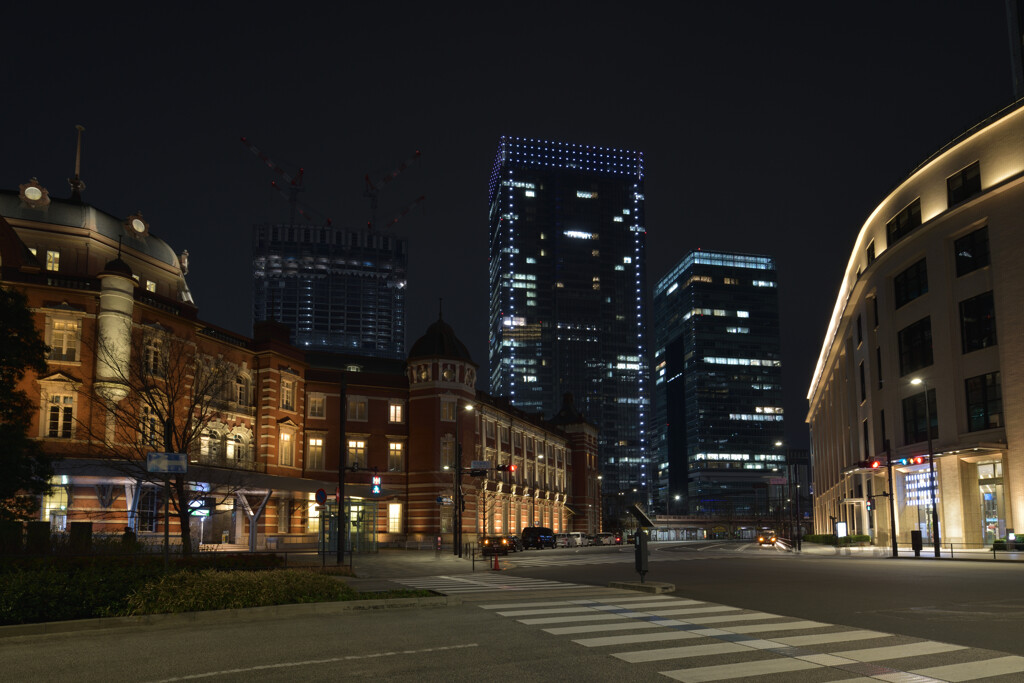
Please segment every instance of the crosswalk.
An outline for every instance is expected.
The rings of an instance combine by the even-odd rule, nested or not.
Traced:
[[[523,591],[577,588],[593,588],[591,586],[547,580],[512,576],[502,573],[480,573],[472,575],[444,576],[433,576],[413,578],[396,578],[390,580],[415,589],[431,590],[446,595],[495,591]]]
[[[607,649],[609,656],[630,664],[653,665],[658,673],[672,680],[695,683],[757,677],[778,681],[797,680],[858,682],[925,683],[940,681],[969,681],[1024,673],[1024,657],[870,630],[865,630],[672,596],[625,596],[610,593],[605,597],[522,603],[510,602],[479,605],[484,609],[569,640],[582,647]]]
[[[507,564],[513,568],[567,566],[609,564],[631,564],[635,562],[634,554],[631,549],[629,552],[609,553],[581,553],[567,554],[563,553],[551,554],[544,553],[536,554],[517,553],[507,557]],[[649,562],[717,560],[728,559],[721,556],[705,555],[696,553],[670,552],[654,552],[649,555]]]

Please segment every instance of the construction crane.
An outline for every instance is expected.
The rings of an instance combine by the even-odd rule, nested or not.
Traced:
[[[294,176],[290,174],[249,141],[245,136],[241,136],[240,140],[250,151],[282,178],[286,185],[279,184],[277,180],[271,181],[271,186],[289,201],[291,210],[290,217],[290,222],[295,223],[296,212],[312,223],[318,223],[329,226],[331,225],[331,220],[307,206],[298,200],[299,193],[305,190],[303,185],[304,169],[300,168]]]
[[[365,174],[365,186],[364,196],[370,199],[371,217],[367,225],[371,230],[375,227],[377,220],[378,196],[380,190],[420,159],[421,153],[418,149],[412,156],[396,168],[376,182],[371,181],[369,173]],[[389,225],[393,225],[415,205],[425,197],[421,196],[408,205]]]

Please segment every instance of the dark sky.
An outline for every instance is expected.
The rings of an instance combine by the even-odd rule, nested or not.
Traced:
[[[850,250],[861,224],[883,197],[927,155],[1012,100],[1007,31],[1002,1],[972,2],[678,2],[637,9],[638,3],[361,3],[367,7],[319,10],[316,3],[277,2],[268,10],[233,11],[175,6],[172,12],[96,12],[86,4],[40,17],[5,14],[0,186],[12,189],[34,175],[57,196],[66,196],[74,159],[74,124],[86,126],[82,171],[86,201],[117,216],[142,210],[154,233],[191,254],[189,280],[203,320],[251,334],[250,226],[288,218],[288,204],[268,186],[275,175],[238,141],[243,134],[287,170],[305,169],[305,202],[340,225],[363,225],[370,214],[362,177],[383,175],[419,149],[423,160],[382,191],[380,220],[388,220],[420,194],[428,198],[393,228],[410,240],[408,345],[436,318],[440,296],[445,314],[487,376],[487,182],[499,135],[506,134],[643,150],[645,154],[649,279],[652,284],[693,247],[776,255],[779,268],[788,439],[793,446],[807,446],[805,397]]]

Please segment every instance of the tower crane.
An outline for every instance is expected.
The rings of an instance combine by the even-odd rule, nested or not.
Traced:
[[[271,186],[289,201],[291,210],[290,217],[290,222],[294,224],[296,212],[312,223],[318,223],[329,226],[331,225],[331,220],[307,206],[298,200],[298,194],[306,189],[303,185],[304,169],[300,168],[294,176],[290,174],[249,141],[245,136],[241,136],[240,140],[248,149],[272,170],[279,175],[285,184],[281,184],[276,180],[271,181]]]
[[[365,186],[364,196],[370,199],[371,217],[368,223],[368,228],[372,230],[377,221],[378,193],[389,183],[420,159],[422,153],[417,149],[412,156],[386,175],[375,182],[371,180],[369,173],[365,174]],[[400,213],[389,225],[393,225],[415,205],[426,197],[421,196],[404,208]]]

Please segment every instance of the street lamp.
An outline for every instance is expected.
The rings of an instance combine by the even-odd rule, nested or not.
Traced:
[[[936,489],[937,483],[935,475],[933,447],[932,443],[929,392],[928,384],[920,378],[914,378],[909,382],[913,385],[922,385],[924,389],[924,397],[926,417],[926,428],[928,455],[930,486],[932,532],[935,557],[940,557],[940,548],[939,529],[936,498]]]
[[[461,414],[458,409],[458,402],[463,399],[456,399],[456,413],[455,417],[456,423],[455,433],[456,447],[456,465],[454,469],[454,512],[453,539],[455,547],[452,552],[460,558],[463,556],[462,541],[462,516],[463,500],[461,482],[463,470],[461,430]],[[465,403],[464,411],[474,411],[474,406],[470,403]]]

